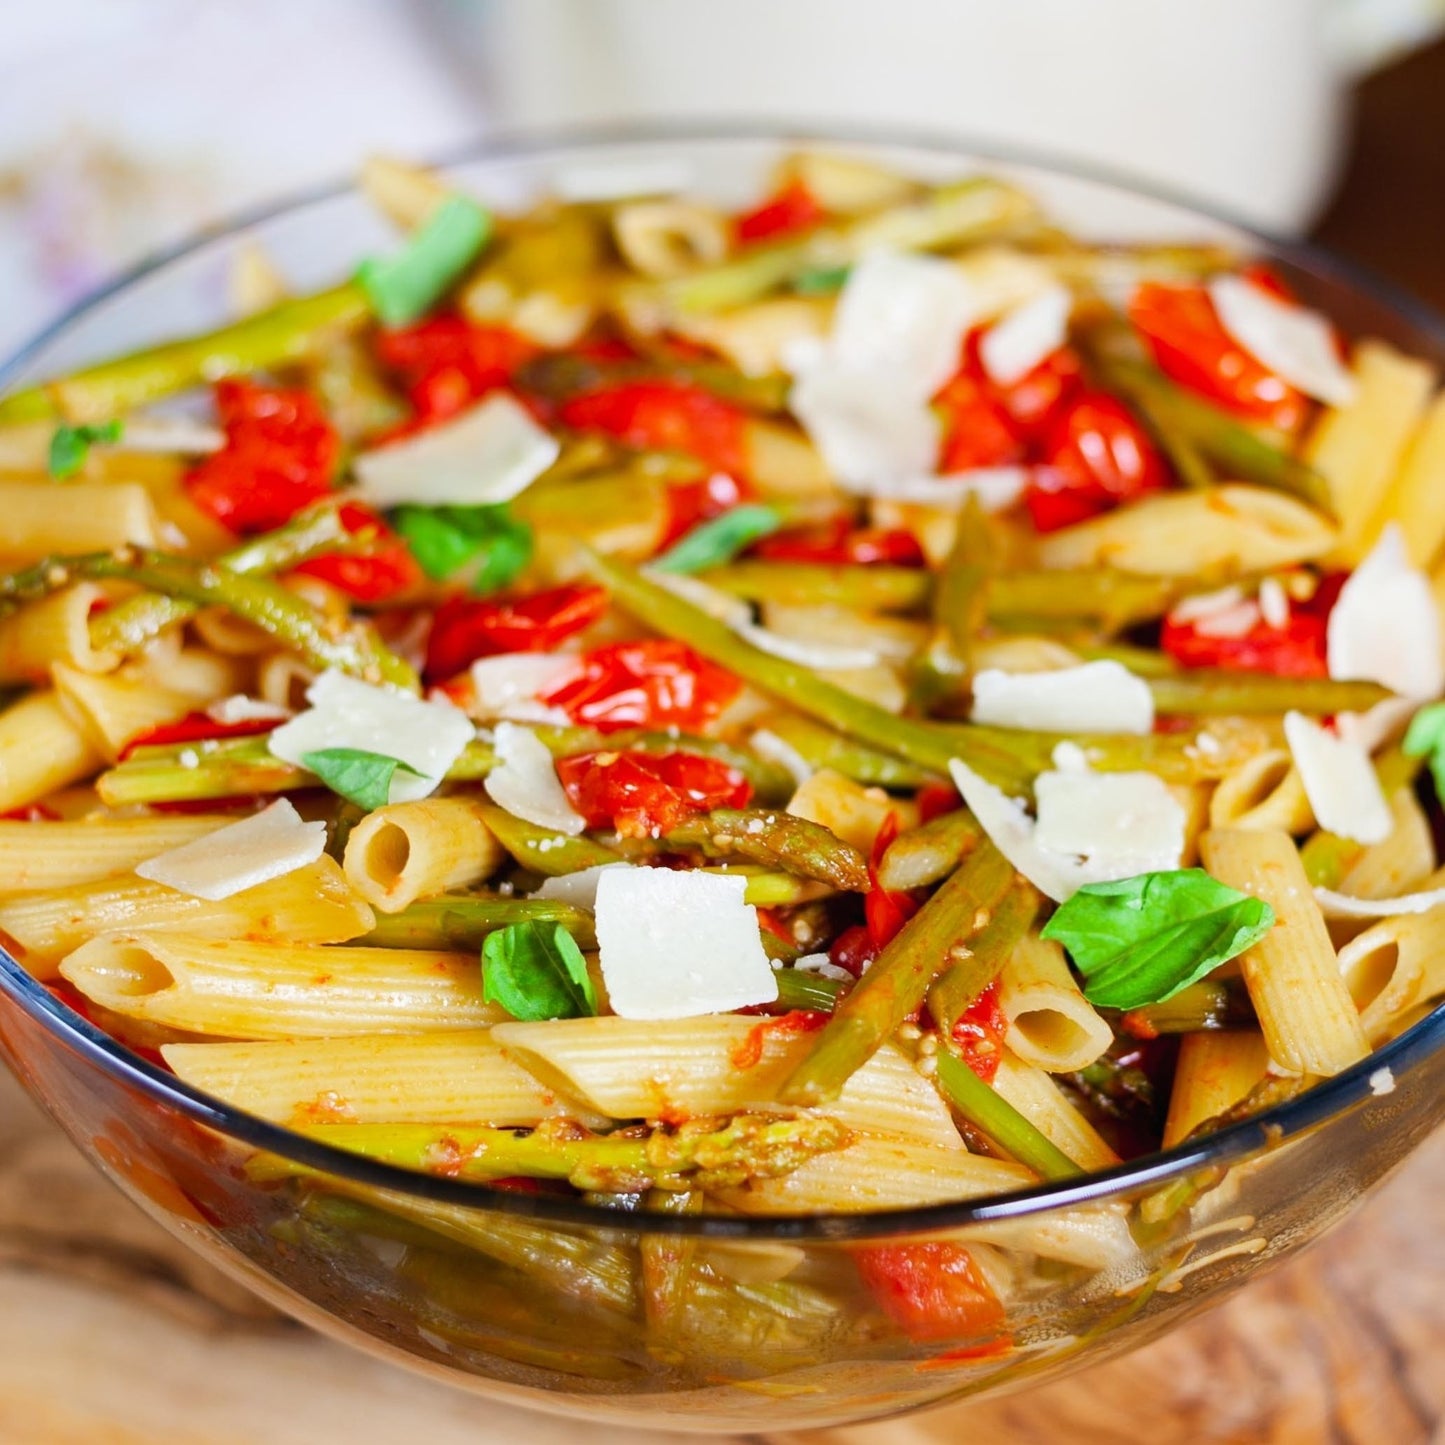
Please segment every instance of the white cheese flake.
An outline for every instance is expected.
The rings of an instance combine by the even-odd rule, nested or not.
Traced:
[[[323,821],[304,822],[290,801],[282,798],[257,814],[207,834],[137,865],[134,872],[140,877],[197,898],[217,902],[306,866],[323,856],[327,831]]]
[[[789,405],[842,488],[862,495],[883,482],[927,476],[933,469],[943,432],[926,399],[898,378],[846,366],[826,353],[797,378],[791,390]]]
[[[563,654],[529,653],[508,653],[483,657],[473,662],[470,671],[473,694],[473,712],[478,717],[523,722],[568,724],[566,714],[542,704],[539,697],[558,688],[578,671],[579,663],[575,657]]]
[[[1073,294],[1061,284],[1054,284],[1010,311],[985,332],[978,347],[983,370],[999,386],[1014,386],[1066,343]]]
[[[801,956],[794,961],[792,967],[796,972],[808,973],[838,982],[852,982],[853,976],[849,971],[834,963],[827,953],[820,952]]]
[[[1153,697],[1147,684],[1116,661],[1103,660],[1051,671],[1015,675],[991,668],[980,671],[973,681],[973,722],[1009,728],[1071,733],[1117,733],[1146,734],[1152,731],[1154,716]]]
[[[1246,600],[1242,589],[1235,584],[1211,592],[1195,594],[1182,598],[1169,612],[1170,621],[1180,624],[1193,623],[1212,613],[1227,612]]]
[[[210,704],[206,709],[207,716],[217,723],[227,726],[243,722],[260,721],[284,721],[292,716],[291,711],[285,707],[252,698],[243,694],[235,694]]]
[[[408,503],[425,506],[452,505],[493,505],[508,502],[523,491],[554,462],[560,450],[558,441],[534,421],[530,413],[512,396],[498,391],[451,420],[416,435],[357,455],[352,466],[358,482],[352,495],[380,510]]]
[[[1432,889],[1386,898],[1360,898],[1326,888],[1318,887],[1313,891],[1325,917],[1331,919],[1367,920],[1426,913],[1445,905],[1445,887]]]
[[[311,707],[267,735],[270,754],[302,768],[304,754],[342,747],[399,759],[415,770],[416,776],[398,769],[390,781],[389,802],[413,801],[430,795],[475,735],[475,727],[460,710],[448,703],[424,700],[387,688],[372,685],[331,669],[312,682],[306,695]]]
[[[1318,313],[1285,300],[1240,277],[1225,275],[1212,279],[1207,287],[1220,323],[1230,337],[1273,373],[1305,394],[1333,406],[1345,406],[1355,398],[1355,382],[1339,356],[1330,322]]]
[[[1428,576],[1411,565],[1399,526],[1393,522],[1385,528],[1378,542],[1346,581],[1329,616],[1327,627],[1327,658],[1330,677],[1339,680],[1375,681],[1404,697],[1422,700],[1436,697],[1445,686],[1445,660],[1442,656],[1440,619]]]
[[[514,816],[565,835],[574,836],[585,830],[585,820],[572,806],[560,781],[550,752],[529,728],[503,720],[494,730],[494,746],[498,763],[484,780],[484,789],[497,805]]]
[[[990,513],[1005,511],[1021,500],[1031,476],[1030,468],[1020,466],[1001,466],[940,475],[913,475],[894,477],[876,477],[861,487],[848,486],[844,488],[877,500],[923,505],[950,511],[960,510],[973,498],[984,511]]]
[[[1021,804],[978,775],[956,758],[950,761],[951,778],[986,833],[1012,865],[1054,902],[1064,902],[1084,885],[1179,867],[1184,839],[1184,811],[1154,774],[1098,774],[1073,771],[1042,774],[1035,785],[1045,798],[1055,792],[1043,822],[1055,837],[1089,844],[1089,856],[1057,851],[1040,843],[1036,825]],[[1144,822],[1127,837],[1127,853],[1110,852],[1108,845],[1130,830],[1115,821],[1121,813]]]
[[[1356,744],[1338,737],[1299,712],[1289,711],[1283,723],[1287,742],[1317,824],[1325,829],[1366,845],[1382,841],[1393,829],[1390,811],[1367,752]]]
[[[670,572],[659,568],[645,567],[641,571],[648,579],[717,620],[735,628],[752,623],[753,608],[743,599],[688,574]]]
[[[1287,627],[1290,617],[1290,602],[1284,588],[1277,578],[1267,577],[1260,583],[1257,599],[1260,613],[1265,623],[1270,627],[1277,630]]]
[[[749,746],[757,755],[767,761],[775,763],[786,770],[799,787],[813,776],[815,770],[799,752],[781,736],[769,729],[758,729],[750,735]]]
[[[596,896],[596,929],[602,973],[612,1010],[622,1018],[655,1019],[695,1017],[777,1000],[777,978],[762,946],[755,909],[745,903],[746,880],[742,877],[656,868],[605,869],[599,877]]]
[[[570,874],[548,878],[531,896],[538,899],[561,902],[588,912],[595,912],[597,889],[602,874],[610,870],[630,868],[635,865],[620,861],[593,866]]]

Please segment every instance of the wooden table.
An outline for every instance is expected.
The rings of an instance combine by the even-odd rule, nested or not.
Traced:
[[[523,1413],[412,1377],[285,1323],[192,1258],[116,1194],[5,1080],[0,1081],[0,1442],[6,1445],[386,1445],[415,1437],[433,1445],[620,1445],[640,1439],[635,1431]],[[1123,1359],[1017,1397],[935,1411],[903,1421],[813,1433],[715,1437],[731,1445],[942,1445],[977,1440],[997,1445],[1294,1445],[1423,1445],[1445,1421],[1445,1268],[1439,1200],[1445,1193],[1445,1132],[1439,1133],[1349,1222],[1314,1250],[1169,1336]],[[665,1433],[651,1438],[672,1443],[699,1438]]]

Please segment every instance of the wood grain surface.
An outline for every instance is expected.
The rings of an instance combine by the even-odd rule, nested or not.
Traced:
[[[290,1325],[193,1257],[124,1201],[5,1079],[0,1080],[0,1445],[389,1445],[423,1439],[427,1445],[616,1445],[646,1439],[630,1428],[585,1424],[512,1410],[384,1366]],[[1165,1338],[1125,1358],[1014,1397],[946,1408],[903,1420],[831,1431],[712,1437],[731,1445],[947,1445],[978,1440],[998,1445],[1417,1445],[1445,1436],[1445,1256],[1441,1246],[1445,1132],[1440,1132],[1344,1227],[1308,1253]],[[664,1432],[649,1437],[661,1443],[700,1438]]]

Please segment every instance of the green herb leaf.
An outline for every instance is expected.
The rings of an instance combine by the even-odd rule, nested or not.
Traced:
[[[532,557],[533,543],[531,527],[514,517],[506,505],[424,507],[406,504],[396,509],[391,520],[427,576],[438,581],[446,581],[471,568],[470,591],[482,595],[507,585],[523,571]]]
[[[598,999],[582,953],[564,925],[530,921],[510,925],[487,936],[482,949],[484,999],[500,1005],[515,1018],[529,1022],[596,1015]]]
[[[656,569],[676,573],[692,573],[725,564],[754,542],[777,531],[782,526],[783,516],[774,508],[762,505],[740,505],[694,528],[681,538],[652,564]]]
[[[359,749],[337,747],[302,753],[302,765],[315,774],[335,793],[369,812],[388,803],[392,779],[398,771],[414,777],[423,776],[419,771],[400,759]]]
[[[812,268],[801,272],[793,279],[792,287],[795,293],[802,295],[823,295],[835,293],[846,283],[852,267],[846,266]]]
[[[493,229],[490,213],[470,198],[453,195],[439,205],[426,222],[414,232],[400,251],[390,256],[369,258],[361,264],[356,277],[380,320],[389,327],[410,323],[429,310],[484,247]]]
[[[122,421],[115,419],[102,424],[59,425],[51,438],[48,457],[48,470],[55,479],[67,479],[77,474],[84,467],[91,445],[113,443],[120,439],[123,429]]]
[[[1408,757],[1426,757],[1435,783],[1437,795],[1445,801],[1445,703],[1437,703],[1422,708],[1414,714],[1402,742],[1402,749]]]
[[[1086,885],[1056,910],[1041,935],[1062,943],[1085,979],[1084,994],[1094,1005],[1128,1010],[1166,1000],[1265,937],[1276,919],[1270,904],[1218,882],[1201,869],[1142,874],[1118,881]]]

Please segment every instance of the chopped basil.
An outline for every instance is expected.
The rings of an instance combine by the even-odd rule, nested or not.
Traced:
[[[1270,904],[1220,883],[1199,868],[1143,874],[1123,880],[1086,885],[1059,907],[1042,931],[1042,937],[1060,941],[1085,979],[1084,994],[1095,1006],[1130,1009],[1164,1001],[1261,940],[1276,920]]]
[[[423,775],[400,759],[363,750],[338,747],[304,753],[301,757],[302,765],[315,774],[335,793],[369,812],[388,803],[392,778],[399,771],[417,778]]]
[[[802,271],[793,279],[792,286],[795,293],[802,295],[832,294],[840,290],[847,281],[851,269],[848,265],[835,267],[820,267]]]
[[[123,427],[121,420],[115,419],[102,424],[59,425],[51,438],[48,457],[48,469],[51,476],[58,479],[67,479],[78,473],[86,462],[91,445],[117,442],[122,435]]]
[[[1412,718],[1402,743],[1402,749],[1407,756],[1427,758],[1438,796],[1445,802],[1445,703],[1437,703],[1420,709]]]
[[[379,319],[388,326],[406,325],[428,311],[479,253],[492,232],[491,214],[472,199],[453,195],[439,205],[428,219],[394,255],[368,258],[357,271],[357,278]]]
[[[754,542],[777,531],[782,526],[783,517],[775,508],[761,505],[741,505],[695,527],[656,560],[653,565],[660,570],[676,573],[692,573],[725,564]]]
[[[598,999],[581,950],[563,925],[529,921],[510,925],[487,936],[482,951],[484,1000],[498,1004],[517,1020],[536,1021],[596,1015]]]
[[[469,587],[473,593],[484,594],[506,586],[524,570],[532,556],[533,539],[530,527],[513,516],[506,504],[470,507],[456,506],[426,507],[406,504],[396,509],[392,519],[397,531],[403,536],[420,567],[432,580],[447,581],[470,568]]]

